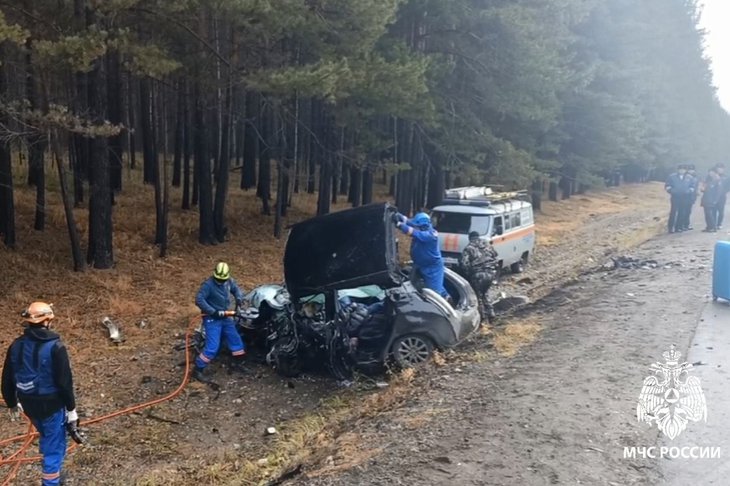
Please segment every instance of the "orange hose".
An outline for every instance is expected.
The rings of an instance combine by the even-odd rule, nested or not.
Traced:
[[[191,361],[189,352],[190,338],[197,320],[203,316],[195,316],[190,322],[185,337],[185,370],[183,379],[179,386],[172,392],[163,397],[125,408],[84,422],[85,425],[92,425],[123,415],[132,413],[136,411],[156,405],[172,399],[176,397],[182,392],[189,381],[190,365]],[[0,457],[0,467],[13,464],[12,468],[8,475],[3,482],[1,486],[6,486],[10,485],[17,474],[21,464],[35,462],[43,459],[40,455],[29,457],[18,457],[28,450],[34,438],[38,436],[38,431],[34,432],[32,425],[28,419],[29,424],[28,433],[3,440],[0,440],[0,447],[22,440],[26,440],[20,448],[20,449],[7,458]],[[67,452],[73,451],[78,444],[72,443]]]

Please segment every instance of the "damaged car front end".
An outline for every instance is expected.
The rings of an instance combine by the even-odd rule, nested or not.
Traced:
[[[373,204],[306,220],[291,227],[284,255],[285,285],[263,285],[246,294],[247,310],[239,318],[239,326],[249,347],[264,351],[267,362],[283,375],[293,376],[307,369],[324,366],[339,379],[348,379],[354,371],[375,372],[391,361],[402,367],[415,366],[429,359],[434,350],[451,348],[476,330],[480,322],[476,295],[467,282],[456,273],[446,269],[445,285],[453,304],[431,290],[420,288],[419,282],[410,280],[398,261],[395,232],[390,218],[395,209],[387,204]]]

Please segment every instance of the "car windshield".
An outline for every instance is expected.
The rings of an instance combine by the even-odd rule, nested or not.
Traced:
[[[486,235],[489,229],[490,220],[490,216],[486,215],[476,215],[463,213],[447,212],[443,212],[435,211],[432,216],[432,221],[435,229],[440,232],[444,233],[467,234],[472,231],[476,231],[481,235]]]

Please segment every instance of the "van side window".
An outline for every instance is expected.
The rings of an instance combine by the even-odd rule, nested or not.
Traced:
[[[494,219],[494,227],[493,234],[496,235],[500,235],[504,233],[503,224],[503,220],[502,216],[496,216]]]
[[[509,215],[505,215],[504,218],[504,229],[505,233],[506,231],[511,229],[510,220],[510,219]]]
[[[520,213],[521,217],[521,222],[523,225],[527,225],[532,224],[532,219],[531,214],[529,210],[524,210]]]
[[[510,216],[511,222],[511,228],[516,228],[520,226],[521,225],[521,221],[520,214],[518,213],[514,213]]]

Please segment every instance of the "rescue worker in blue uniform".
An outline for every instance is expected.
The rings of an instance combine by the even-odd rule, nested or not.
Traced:
[[[234,369],[244,372],[243,361],[245,354],[245,349],[243,341],[236,328],[234,320],[226,314],[229,309],[231,296],[235,298],[236,309],[239,310],[243,302],[243,293],[234,279],[230,277],[230,270],[228,264],[220,261],[215,268],[213,276],[207,279],[201,286],[194,301],[203,313],[203,326],[205,334],[205,343],[203,351],[196,357],[193,378],[204,382],[208,381],[204,374],[204,368],[217,356],[221,343],[221,337],[225,338],[228,347],[234,359]]]
[[[399,213],[393,213],[393,221],[400,230],[405,234],[412,237],[411,254],[415,268],[423,278],[425,287],[433,290],[448,300],[449,296],[444,287],[444,262],[439,248],[438,233],[432,226],[429,215],[422,212],[416,214],[411,220]]]
[[[28,417],[39,434],[39,449],[42,456],[42,486],[54,486],[62,483],[61,472],[67,448],[67,431],[76,442],[81,442],[77,427],[79,422],[73,388],[73,378],[67,351],[58,334],[50,330],[54,314],[52,307],[45,302],[33,302],[22,314],[28,324],[22,336],[16,339],[8,349],[2,374],[2,396],[11,412],[13,418],[18,418],[21,411]]]

